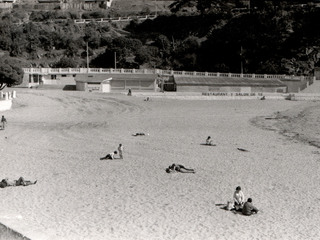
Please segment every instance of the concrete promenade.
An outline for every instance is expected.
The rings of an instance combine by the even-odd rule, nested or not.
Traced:
[[[172,70],[152,69],[126,69],[120,68],[122,69],[104,68],[23,68],[24,72],[30,74],[44,74],[42,75],[51,74],[97,74],[110,73],[117,74],[115,73],[122,74],[157,74],[161,76],[170,76],[174,75],[187,76],[198,76],[219,77],[242,78],[247,78],[270,79],[279,79],[297,81],[308,79],[308,77],[302,76],[295,76],[280,74],[260,74],[248,73],[244,74],[238,73],[231,73],[209,72],[183,71]]]

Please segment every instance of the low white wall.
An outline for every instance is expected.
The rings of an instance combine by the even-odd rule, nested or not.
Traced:
[[[6,111],[11,109],[12,105],[12,99],[8,100],[0,100],[0,111]]]
[[[0,92],[0,111],[6,111],[11,109],[12,105],[12,99],[16,98],[16,91],[11,91],[13,92]]]

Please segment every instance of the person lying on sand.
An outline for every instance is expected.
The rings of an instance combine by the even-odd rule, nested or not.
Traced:
[[[117,154],[117,151],[115,151],[113,152],[108,154],[104,157],[99,159],[101,160],[108,159],[113,160],[114,159],[114,155]]]
[[[255,207],[252,204],[252,199],[250,198],[249,197],[246,203],[245,202],[242,210],[242,214],[248,216],[252,215],[254,213],[258,213],[259,210]]]
[[[150,135],[148,133],[146,134],[142,132],[138,132],[140,133],[136,133],[131,136],[141,136]]]
[[[2,179],[2,181],[0,183],[0,187],[3,188],[10,186],[25,186],[32,185],[37,183],[37,179],[36,181],[23,180],[25,179],[22,177],[21,177],[17,180],[9,180],[8,178]]]
[[[182,165],[178,164],[174,164],[170,165],[167,169],[166,167],[166,172],[169,173],[174,172],[189,173],[195,173],[195,170],[194,169],[190,169],[186,168]]]

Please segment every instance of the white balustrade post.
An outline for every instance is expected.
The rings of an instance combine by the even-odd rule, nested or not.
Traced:
[[[8,92],[5,92],[4,96],[5,94],[5,98],[3,99],[8,100],[9,100],[9,96]]]
[[[220,77],[220,73],[218,71],[217,73],[217,77]]]
[[[3,99],[3,92],[0,92],[0,99]]]
[[[16,96],[16,91],[13,91],[12,94],[12,96],[15,100]]]

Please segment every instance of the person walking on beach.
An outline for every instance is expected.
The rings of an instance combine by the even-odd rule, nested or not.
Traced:
[[[258,213],[259,210],[255,207],[254,207],[252,203],[252,199],[250,198],[249,197],[246,203],[245,202],[242,210],[242,214],[248,216],[252,215],[254,213]]]
[[[2,181],[0,183],[0,188],[4,188],[10,186],[27,186],[32,185],[37,183],[37,179],[36,181],[23,180],[25,179],[22,177],[21,177],[17,180],[9,180],[8,178],[2,179]]]
[[[240,186],[238,186],[235,191],[233,196],[234,200],[234,206],[236,210],[238,210],[242,209],[243,206],[245,202],[245,198]]]
[[[4,130],[5,128],[5,126],[7,122],[6,118],[5,118],[3,114],[1,120],[2,129]]]
[[[115,151],[113,152],[108,154],[104,157],[99,159],[102,160],[106,159],[113,160],[114,159],[114,155],[117,154],[117,151]]]
[[[119,144],[118,149],[120,159],[123,159],[123,149],[124,149],[122,144]]]
[[[167,169],[166,167],[166,172],[169,173],[174,172],[189,173],[195,173],[195,170],[194,169],[190,169],[186,168],[182,165],[178,164],[174,164],[170,165]]]

